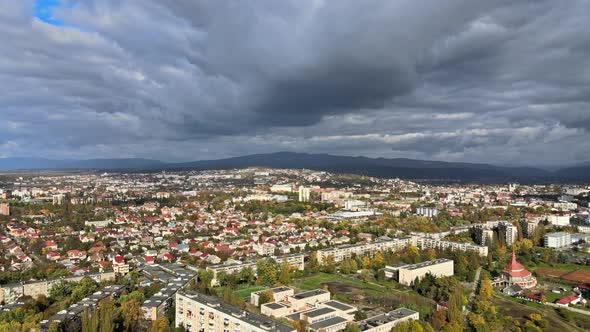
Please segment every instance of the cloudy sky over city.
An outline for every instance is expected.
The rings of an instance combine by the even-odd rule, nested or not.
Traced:
[[[0,0],[0,157],[31,156],[54,158],[137,157],[176,161],[211,159],[255,153],[286,151],[530,165],[576,164],[590,159],[590,1],[404,0],[264,0],[252,1],[208,0]]]

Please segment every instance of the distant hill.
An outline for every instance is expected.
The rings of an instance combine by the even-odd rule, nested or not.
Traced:
[[[412,179],[489,180],[532,178],[538,178],[548,176],[549,172],[538,168],[520,167],[503,167],[486,164],[464,163],[454,163],[435,161],[416,160],[401,158],[390,159],[380,158],[337,156],[325,154],[317,154],[278,152],[278,153],[250,155],[239,157],[216,160],[209,160],[175,164],[168,165],[174,168],[197,169],[217,169],[240,168],[255,166],[261,166],[277,168],[306,168],[333,172],[359,174],[380,177],[396,177]]]
[[[316,154],[285,152],[258,154],[214,160],[207,160],[179,163],[166,163],[156,160],[132,158],[128,159],[54,160],[35,158],[10,158],[0,159],[0,170],[35,170],[46,169],[50,170],[67,169],[124,170],[198,170],[242,168],[256,166],[276,168],[302,168],[342,173],[347,173],[381,177],[396,177],[410,179],[472,181],[553,181],[559,180],[576,181],[590,180],[590,165],[579,166],[561,169],[554,172],[532,167],[506,167],[487,164],[416,160],[401,158],[378,158],[339,156],[324,154]]]

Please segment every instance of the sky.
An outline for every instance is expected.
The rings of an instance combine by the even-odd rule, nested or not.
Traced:
[[[141,157],[170,161],[185,161],[282,151],[478,162],[508,165],[568,165],[590,161],[590,0],[517,0],[259,0],[255,1],[217,0],[0,0],[0,157],[91,158]]]

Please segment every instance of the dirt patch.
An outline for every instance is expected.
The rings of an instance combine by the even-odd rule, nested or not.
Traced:
[[[337,294],[341,293],[345,294],[349,294],[356,290],[356,291],[361,290],[359,287],[352,286],[352,285],[340,282],[324,282],[326,283],[321,283],[322,287],[323,287],[327,286],[329,291],[333,294]]]
[[[590,270],[575,270],[577,271],[570,272],[565,274],[561,276],[561,278],[566,280],[578,283],[590,283]]]
[[[550,277],[555,278],[561,278],[561,277],[570,272],[552,268],[539,268],[535,270],[535,273],[540,276]]]

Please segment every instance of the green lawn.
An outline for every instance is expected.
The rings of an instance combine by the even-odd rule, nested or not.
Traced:
[[[236,292],[238,295],[239,296],[245,298],[249,297],[251,293],[262,290],[266,289],[268,287],[260,286],[250,286],[236,290]]]
[[[547,300],[547,302],[553,303],[558,300],[564,297],[572,294],[572,292],[568,291],[567,292],[563,292],[560,294],[553,293],[552,291],[548,291],[544,293]]]
[[[324,283],[335,282],[348,286],[362,289],[363,290],[371,292],[383,292],[389,288],[385,287],[381,287],[376,283],[367,283],[352,277],[345,276],[337,274],[319,273],[292,280],[290,284],[292,286],[304,290],[309,290],[322,288]]]

